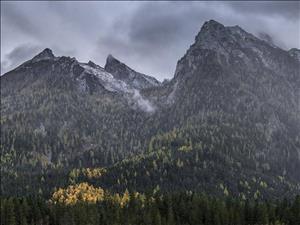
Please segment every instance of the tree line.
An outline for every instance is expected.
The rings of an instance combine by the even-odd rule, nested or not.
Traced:
[[[66,204],[62,202],[54,202],[35,197],[9,198],[1,198],[1,225],[101,225],[189,225],[295,225],[300,224],[300,195],[292,200],[285,200],[273,202],[265,201],[246,201],[230,198],[219,198],[208,196],[204,194],[186,192],[182,193],[162,194],[158,192],[147,193],[142,195],[138,195],[134,192],[127,191],[119,201],[106,194],[98,202],[78,201],[74,204]]]

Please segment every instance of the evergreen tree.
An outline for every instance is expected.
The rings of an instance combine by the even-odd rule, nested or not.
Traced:
[[[175,224],[174,211],[173,213],[172,201],[170,197],[168,195],[167,200],[167,224],[170,225]]]
[[[13,198],[9,198],[6,202],[5,207],[4,220],[4,224],[7,225],[16,225],[16,218],[14,206]]]
[[[295,199],[291,208],[291,224],[300,224],[300,196],[297,196]]]

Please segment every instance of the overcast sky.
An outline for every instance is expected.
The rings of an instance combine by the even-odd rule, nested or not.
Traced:
[[[269,34],[275,43],[282,48],[287,49],[294,47],[300,48],[300,2],[253,2],[130,2],[98,2],[94,1],[90,2],[48,2],[44,1],[22,2],[1,2],[1,75],[28,59],[47,47],[51,48],[56,56],[64,55],[76,57],[81,62],[93,61],[97,64],[104,66],[107,55],[111,54],[137,71],[152,75],[160,80],[173,77],[177,60],[182,57],[205,21],[212,19],[216,20],[226,25],[237,25],[254,34],[265,33]]]

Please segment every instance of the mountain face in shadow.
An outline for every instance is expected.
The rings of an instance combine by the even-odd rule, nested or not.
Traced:
[[[39,54],[15,69],[1,76],[1,126],[3,182],[2,189],[3,193],[31,193],[40,188],[44,194],[49,193],[56,187],[67,184],[70,171],[75,168],[90,167],[107,167],[108,171],[101,180],[92,181],[113,190],[122,190],[129,187],[142,191],[158,186],[165,191],[180,190],[204,191],[214,195],[230,194],[241,197],[270,198],[277,196],[292,196],[300,193],[300,92],[300,65],[298,49],[282,50],[269,41],[262,40],[247,32],[238,26],[227,27],[213,20],[204,23],[194,42],[177,64],[174,78],[167,82],[161,83],[153,77],[137,72],[109,54],[104,68],[92,62],[82,63],[71,57],[56,57],[49,48]],[[40,183],[41,176],[45,182]]]

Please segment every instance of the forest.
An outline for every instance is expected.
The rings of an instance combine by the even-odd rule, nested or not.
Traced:
[[[290,52],[277,47],[249,33],[238,26],[225,26],[211,19],[204,23],[194,42],[177,62],[174,76],[169,80],[145,87],[145,78],[155,79],[133,70],[124,64],[114,63],[104,68],[91,62],[85,63],[68,56],[55,56],[49,48],[10,71],[0,76],[1,85],[0,152],[1,182],[0,186],[1,212],[1,225],[300,225],[300,65],[298,50]]]
[[[49,200],[32,196],[17,198],[18,197],[1,198],[1,225],[97,225],[190,225],[281,225],[295,225],[300,224],[300,196],[296,196],[294,200],[268,201],[244,201],[228,197],[226,198],[218,198],[199,193],[185,192],[180,193],[164,194],[157,190],[143,194],[126,190],[123,194],[112,194],[100,188],[96,188],[86,183],[70,186],[66,189],[58,189]]]

